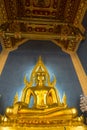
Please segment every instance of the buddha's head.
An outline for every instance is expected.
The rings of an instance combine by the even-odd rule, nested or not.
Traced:
[[[38,71],[36,74],[35,82],[37,86],[41,87],[45,86],[46,80],[46,74],[40,67]]]
[[[31,74],[30,81],[32,84],[32,85],[41,87],[46,86],[50,86],[51,82],[50,81],[50,76],[48,72],[48,71],[43,63],[42,59],[41,58],[40,56],[39,59],[33,70]]]

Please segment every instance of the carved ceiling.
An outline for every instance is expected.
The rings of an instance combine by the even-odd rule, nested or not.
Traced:
[[[1,0],[0,11],[0,36],[1,42],[3,49],[6,49],[13,50],[19,46],[21,44],[28,40],[38,39],[43,40],[50,40],[57,44],[59,46],[65,51],[69,53],[70,52],[75,52],[78,48],[79,44],[84,37],[83,34],[83,28],[81,24],[83,18],[86,10],[87,8],[87,0]]]

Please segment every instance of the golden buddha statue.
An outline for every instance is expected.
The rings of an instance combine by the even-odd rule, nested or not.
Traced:
[[[42,61],[41,57],[40,57],[31,74],[30,81],[27,80],[25,75],[24,80],[25,86],[23,90],[21,99],[22,100],[18,101],[18,96],[17,92],[14,98],[14,101],[12,106],[7,108],[5,114],[9,123],[15,121],[17,125],[22,125],[26,124],[28,126],[41,125],[46,126],[49,124],[53,126],[54,125],[64,125],[62,126],[69,125],[74,125],[74,124],[78,126],[83,124],[83,117],[78,117],[78,113],[76,109],[74,108],[68,108],[66,99],[66,95],[64,94],[61,103],[60,98],[58,92],[55,87],[56,85],[56,79],[54,75],[54,79],[51,83],[50,78],[50,76],[45,66]],[[32,97],[33,97],[34,101],[32,107],[29,107],[30,102]]]

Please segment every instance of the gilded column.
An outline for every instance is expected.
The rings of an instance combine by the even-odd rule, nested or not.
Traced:
[[[2,50],[1,54],[0,55],[0,76],[1,74],[3,69],[7,59],[9,54],[9,51],[7,50]]]
[[[87,76],[85,72],[79,59],[79,58],[76,53],[72,53],[74,54],[70,54],[74,67],[78,77],[80,83],[83,91],[84,95],[87,95]]]

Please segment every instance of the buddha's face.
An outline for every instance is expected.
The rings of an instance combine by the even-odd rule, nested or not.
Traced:
[[[45,84],[46,78],[45,73],[41,72],[42,73],[37,73],[36,80],[37,85],[41,86]]]

